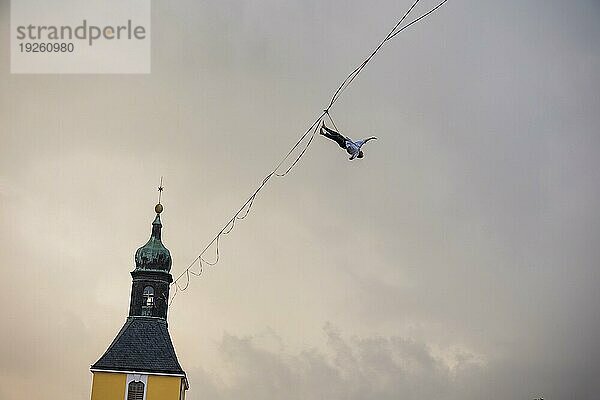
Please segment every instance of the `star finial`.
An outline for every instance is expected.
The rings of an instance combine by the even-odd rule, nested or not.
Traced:
[[[159,205],[161,202],[162,191],[164,190],[163,183],[163,178],[161,175],[160,183],[158,187],[158,188],[159,195],[158,200]]]
[[[155,211],[159,214],[162,212],[163,208],[161,201],[162,193],[164,189],[163,184],[163,178],[161,175],[160,183],[158,187],[158,202],[156,206],[155,207]]]

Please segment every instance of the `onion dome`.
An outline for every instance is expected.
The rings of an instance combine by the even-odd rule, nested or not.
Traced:
[[[171,268],[172,262],[171,256],[169,251],[163,244],[161,240],[161,233],[162,225],[160,217],[160,213],[163,211],[163,207],[160,203],[156,205],[155,210],[157,214],[152,224],[152,231],[151,236],[147,243],[136,251],[135,256],[135,270],[151,270],[169,272]]]

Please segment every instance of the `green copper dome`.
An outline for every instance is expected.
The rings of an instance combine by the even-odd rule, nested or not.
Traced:
[[[136,266],[135,270],[152,270],[169,272],[171,268],[172,262],[171,256],[169,251],[163,244],[161,240],[161,232],[162,226],[159,213],[157,213],[156,217],[152,224],[152,233],[150,238],[146,244],[138,249],[135,254],[135,262]]]

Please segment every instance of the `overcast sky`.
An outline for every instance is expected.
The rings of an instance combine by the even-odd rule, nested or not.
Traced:
[[[374,59],[331,111],[339,128],[349,136],[379,136],[365,148],[366,158],[351,163],[336,145],[319,136],[291,175],[272,181],[259,196],[250,215],[222,242],[220,263],[178,296],[169,313],[169,327],[180,361],[192,384],[187,399],[353,399],[594,399],[600,390],[600,245],[600,73],[600,3],[596,1],[473,1],[451,0],[433,16],[401,34]],[[228,0],[153,2],[151,75],[10,75],[8,0],[0,0],[0,253],[2,328],[0,332],[0,399],[86,399],[90,395],[91,366],[105,350],[127,318],[134,252],[149,237],[158,181],[164,175],[163,240],[173,256],[173,274],[178,274],[193,259],[320,112],[344,76],[367,55],[409,5],[409,1],[240,1]],[[423,2],[421,12],[435,3]]]

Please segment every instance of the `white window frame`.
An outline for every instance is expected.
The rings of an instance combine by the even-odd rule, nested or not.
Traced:
[[[148,374],[128,373],[127,376],[126,380],[125,391],[124,400],[127,400],[128,397],[129,383],[134,381],[137,382],[141,382],[145,385],[144,386],[143,400],[146,400],[147,390],[147,386]]]
[[[142,313],[142,316],[152,316],[155,303],[155,288],[151,285],[146,285],[143,289]],[[146,289],[150,288],[150,293],[146,293]]]

